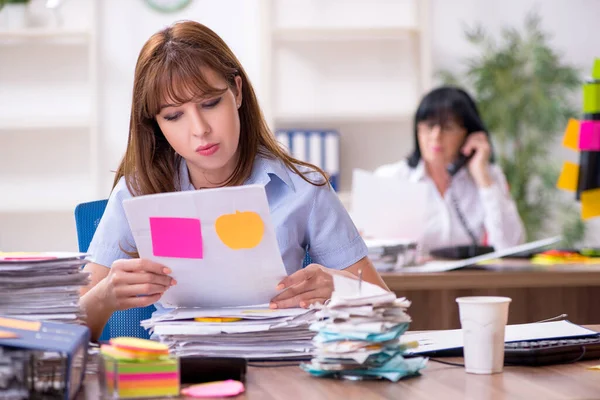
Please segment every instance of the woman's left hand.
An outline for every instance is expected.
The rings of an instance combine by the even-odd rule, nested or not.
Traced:
[[[489,161],[491,153],[491,147],[487,135],[483,132],[476,132],[469,135],[461,150],[464,155],[468,155],[474,152],[473,157],[469,160],[468,167],[469,172],[479,187],[489,187],[493,182],[489,173]]]
[[[277,290],[287,289],[273,298],[270,304],[270,308],[286,308],[299,307],[306,308],[315,303],[319,302],[322,304],[331,297],[334,287],[332,273],[336,272],[317,264],[311,264],[304,268],[283,279],[277,287]]]

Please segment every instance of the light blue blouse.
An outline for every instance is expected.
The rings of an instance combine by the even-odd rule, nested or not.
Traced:
[[[285,166],[280,160],[257,156],[250,177],[244,184],[264,184],[280,251],[287,273],[291,274],[301,269],[307,248],[313,262],[334,269],[345,269],[367,256],[367,248],[346,210],[333,190],[330,186],[316,186],[304,181],[301,177]],[[122,178],[111,193],[107,207],[88,250],[91,261],[109,268],[115,260],[129,258],[121,248],[134,251],[134,240],[123,209],[123,200],[133,197]],[[181,161],[179,189],[184,190],[195,190],[191,183],[186,162]],[[319,175],[303,167],[298,167],[311,180],[319,179]]]

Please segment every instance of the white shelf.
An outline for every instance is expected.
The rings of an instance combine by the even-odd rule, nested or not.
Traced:
[[[25,116],[21,118],[0,118],[0,131],[44,130],[59,129],[85,129],[90,127],[91,122],[89,118],[85,116],[53,116],[29,118]]]
[[[36,41],[64,43],[85,43],[89,40],[90,32],[83,29],[35,28],[26,28],[22,29],[13,29],[9,30],[5,29],[0,29],[0,44],[7,43],[11,43],[23,41]]]
[[[76,176],[69,178],[65,177],[61,179],[54,178],[45,180],[41,177],[35,181],[31,180],[17,181],[15,177],[10,175],[1,177],[0,190],[0,213],[50,212],[74,212],[75,206],[82,202],[94,200],[93,188],[86,177]]]
[[[366,123],[371,122],[375,123],[396,122],[404,121],[412,117],[412,113],[407,111],[401,111],[393,112],[372,113],[290,113],[275,115],[274,120],[277,126],[283,124],[306,123]]]
[[[360,27],[352,28],[324,27],[320,28],[316,27],[300,27],[278,28],[274,29],[272,33],[274,41],[279,42],[295,42],[318,41],[370,41],[393,40],[404,40],[408,35],[419,34],[419,28],[415,26],[408,26],[406,27]]]

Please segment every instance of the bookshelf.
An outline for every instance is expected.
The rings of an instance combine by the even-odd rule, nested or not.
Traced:
[[[97,79],[97,0],[83,0],[75,2],[65,2],[60,11],[64,21],[60,26],[52,22],[52,16],[39,3],[33,2],[29,5],[29,13],[35,17],[35,23],[19,29],[0,28],[0,140],[0,219],[9,213],[29,214],[58,213],[72,213],[77,203],[96,199],[98,194],[98,135],[96,123]]]
[[[261,20],[263,42],[261,87],[260,98],[270,127],[275,131],[282,129],[302,129],[337,130],[340,134],[340,196],[345,199],[351,187],[352,170],[356,168],[373,169],[382,164],[397,161],[407,154],[412,146],[412,117],[422,94],[430,89],[432,77],[429,18],[429,0],[267,0],[262,3]]]

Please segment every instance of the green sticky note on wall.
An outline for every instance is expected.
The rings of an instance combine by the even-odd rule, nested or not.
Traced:
[[[596,59],[595,60],[594,65],[592,71],[592,79],[596,80],[600,80],[600,58]]]
[[[591,114],[600,113],[600,82],[590,83],[592,82],[583,84],[583,112],[586,114]]]

